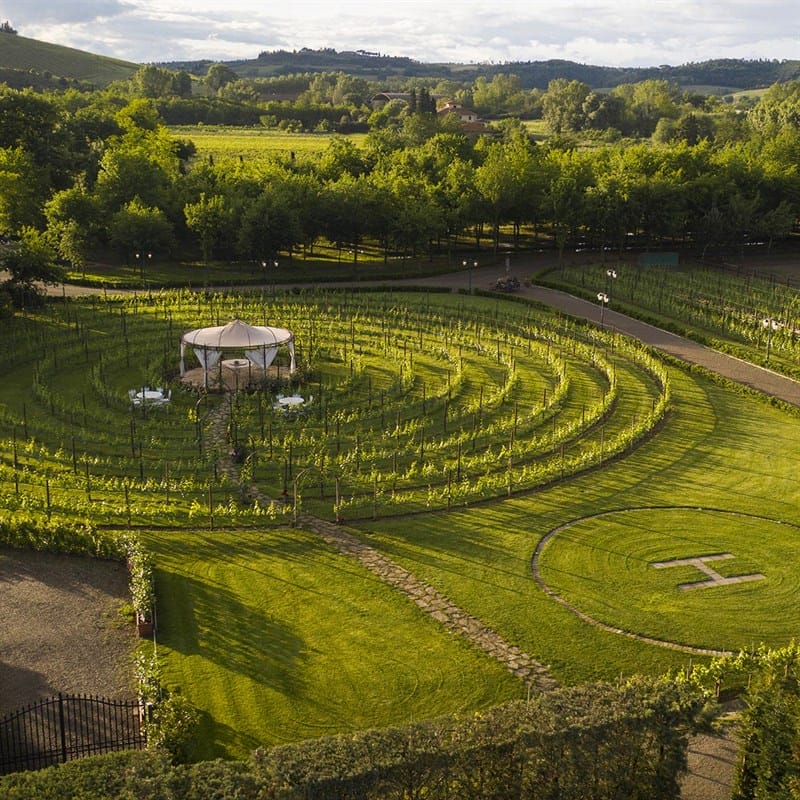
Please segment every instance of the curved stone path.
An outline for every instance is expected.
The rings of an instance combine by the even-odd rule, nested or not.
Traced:
[[[365,568],[387,584],[399,590],[422,610],[451,632],[461,636],[503,665],[532,691],[549,691],[559,685],[545,667],[515,645],[509,643],[496,632],[463,610],[433,587],[416,578],[412,573],[360,540],[341,526],[308,514],[302,514],[297,516],[299,526],[318,535],[344,555],[357,561]],[[241,483],[240,470],[230,457],[227,426],[227,404],[232,400],[228,391],[223,402],[210,412],[207,440],[217,451],[217,470],[233,483]],[[271,499],[260,492],[256,486],[248,486],[242,493],[249,499],[269,504]]]
[[[208,415],[208,431],[206,439],[206,447],[216,451],[216,465],[218,474],[225,477],[234,484],[241,482],[240,470],[229,456],[230,443],[228,436],[228,423],[230,416],[227,405],[231,402],[231,393],[227,391],[224,395],[224,401],[210,411]]]
[[[407,596],[422,610],[431,616],[451,632],[461,636],[502,664],[532,690],[545,691],[554,689],[559,685],[546,668],[519,648],[503,639],[499,634],[471,615],[461,609],[434,588],[420,580],[407,570],[348,532],[341,526],[303,513],[297,520],[302,528],[319,534],[323,540],[335,547],[343,554],[356,560],[372,573]]]

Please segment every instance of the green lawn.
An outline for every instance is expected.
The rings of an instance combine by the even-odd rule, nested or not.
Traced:
[[[363,525],[365,537],[550,667],[559,679],[571,683],[640,671],[658,674],[668,667],[688,664],[689,655],[590,627],[544,594],[532,578],[531,561],[538,544],[548,532],[562,525],[589,518],[579,525],[580,545],[564,546],[557,537],[545,551],[544,568],[548,578],[559,568],[557,585],[580,610],[637,632],[657,634],[682,644],[700,644],[717,649],[746,647],[763,640],[775,645],[789,642],[797,630],[797,528],[800,523],[797,418],[761,402],[733,394],[701,378],[671,369],[674,410],[659,433],[629,457],[528,496],[448,514],[432,514],[409,520],[387,520]],[[732,552],[739,558],[719,570],[765,573],[767,581],[677,596],[674,575],[652,571],[646,583],[630,592],[620,586],[641,562],[640,550],[650,547],[662,557]],[[696,515],[707,523],[693,526],[693,544],[670,550],[669,541],[676,517],[669,513],[649,515],[651,528],[641,542],[621,535],[613,559],[606,554],[616,515],[594,525],[590,516],[610,511],[659,506],[703,507],[765,518],[751,523],[733,514]],[[652,608],[657,599],[660,619],[653,619]],[[754,606],[745,617],[740,611],[748,602]]]
[[[383,248],[366,246],[359,251],[358,263],[354,265],[352,254],[321,241],[308,254],[281,255],[277,268],[274,263],[260,262],[211,260],[203,264],[199,253],[182,252],[173,256],[157,254],[143,267],[135,261],[134,256],[120,260],[117,253],[109,254],[101,261],[91,263],[81,270],[67,270],[66,279],[69,283],[96,287],[101,291],[111,292],[116,289],[127,288],[141,290],[145,293],[157,293],[161,287],[194,288],[229,286],[248,286],[272,292],[282,284],[313,284],[341,281],[351,282],[411,278],[451,271],[455,266],[442,254],[413,259],[385,258]],[[464,242],[466,248],[472,244]]]
[[[156,578],[159,599],[159,652],[164,661],[166,684],[178,687],[205,714],[199,757],[244,757],[253,747],[423,719],[458,710],[474,710],[523,695],[522,685],[493,660],[449,634],[405,597],[326,545],[317,536],[299,530],[279,529],[270,531],[150,534],[147,538],[159,563]]]
[[[797,632],[795,611],[800,601],[800,580],[796,572],[800,554],[799,528],[763,518],[707,510],[661,508],[628,510],[579,520],[550,539],[541,557],[540,571],[548,586],[578,609],[603,623],[657,639],[698,647],[735,650],[761,641],[771,646],[784,646]],[[693,565],[654,568],[653,564],[729,553],[734,558],[710,561],[706,564],[723,577],[763,574],[760,580],[686,590],[680,586],[710,579]]]

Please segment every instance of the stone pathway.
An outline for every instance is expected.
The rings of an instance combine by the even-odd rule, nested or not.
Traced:
[[[439,622],[448,630],[462,637],[502,664],[532,691],[549,691],[559,685],[545,667],[519,648],[507,642],[496,632],[471,615],[462,610],[433,587],[417,579],[412,573],[360,540],[341,526],[307,514],[298,516],[298,524],[304,529],[314,532],[344,555],[354,559],[384,582],[402,592],[423,611]],[[228,415],[226,402],[231,401],[226,393],[226,401],[220,404],[210,413],[207,440],[218,451],[217,470],[234,483],[240,482],[240,471],[228,455],[229,448],[227,426]],[[249,487],[242,495],[268,505],[271,499],[260,493],[256,487]]]
[[[229,456],[230,445],[228,438],[229,403],[232,399],[230,393],[225,393],[223,402],[210,411],[208,417],[209,421],[208,432],[206,437],[207,447],[217,450],[217,469],[219,474],[234,483],[240,483],[240,472]]]
[[[555,689],[559,685],[545,667],[516,646],[509,643],[496,632],[471,615],[462,610],[433,587],[419,580],[410,572],[348,532],[339,525],[305,514],[297,519],[303,528],[315,532],[345,555],[353,558],[386,583],[398,589],[413,601],[418,607],[438,621],[448,630],[464,638],[502,664],[531,690],[546,691]]]

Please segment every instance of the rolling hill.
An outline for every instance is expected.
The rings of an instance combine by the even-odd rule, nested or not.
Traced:
[[[497,73],[516,74],[523,88],[545,90],[550,80],[557,78],[580,81],[595,89],[607,89],[618,85],[653,79],[662,79],[699,93],[731,94],[742,91],[765,88],[773,84],[800,79],[800,60],[775,60],[717,59],[674,66],[640,67],[609,67],[559,60],[512,62],[487,64],[425,63],[408,58],[361,51],[337,51],[331,48],[315,49],[303,48],[297,50],[263,51],[254,59],[222,62],[240,76],[248,78],[268,77],[300,73],[342,72],[389,85],[412,78],[456,81],[469,84],[481,75],[490,79]],[[0,81],[14,87],[57,88],[76,83],[93,87],[103,87],[114,81],[128,78],[139,68],[138,64],[24,37],[13,33],[0,33]],[[159,66],[204,77],[213,60],[201,59],[192,61],[165,62]]]
[[[74,82],[102,87],[116,80],[127,79],[139,68],[138,64],[24,37],[17,34],[3,33],[0,37],[0,80],[16,88],[33,85],[45,87],[55,87]]]
[[[551,79],[562,78],[581,81],[595,90],[652,79],[666,80],[690,91],[697,87],[698,93],[728,94],[743,90],[764,88],[776,83],[800,79],[800,61],[776,60],[718,59],[675,66],[665,65],[650,67],[609,67],[559,60],[469,64],[419,62],[409,58],[384,55],[362,51],[338,51],[328,48],[316,50],[304,48],[293,51],[281,50],[262,52],[254,59],[226,62],[227,66],[244,78],[262,78],[297,73],[342,72],[374,81],[391,82],[410,78],[441,79],[470,83],[480,76],[490,79],[498,73],[515,74],[523,88],[546,90]],[[204,75],[212,61],[203,60],[188,62],[175,62],[162,65],[172,69],[182,69],[196,75]]]

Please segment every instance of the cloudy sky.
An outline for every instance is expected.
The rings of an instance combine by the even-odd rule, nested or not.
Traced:
[[[261,50],[331,47],[338,50],[362,49],[429,62],[506,62],[562,58],[595,65],[626,66],[675,65],[714,58],[800,59],[800,18],[795,0],[551,0],[548,4],[537,0],[269,0],[12,0],[0,0],[0,20],[8,20],[21,35],[141,63],[199,59],[226,60],[255,58]]]

